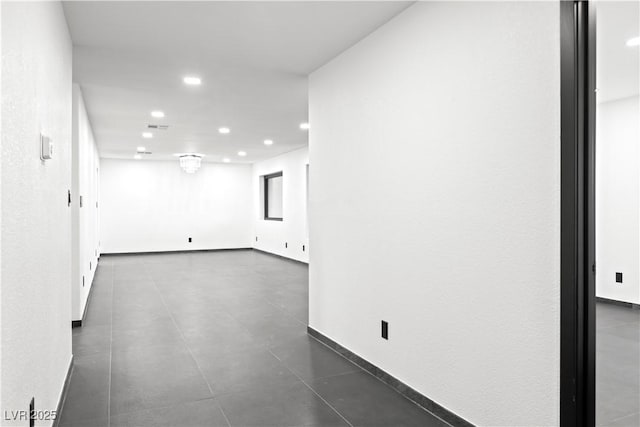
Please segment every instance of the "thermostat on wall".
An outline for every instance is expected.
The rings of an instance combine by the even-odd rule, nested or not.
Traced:
[[[52,158],[53,152],[53,141],[47,136],[43,134],[40,135],[41,145],[41,159],[44,160],[48,160]]]

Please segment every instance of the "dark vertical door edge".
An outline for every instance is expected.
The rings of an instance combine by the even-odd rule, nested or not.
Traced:
[[[561,35],[561,326],[560,385],[560,423],[562,427],[595,427],[595,181],[595,7],[594,2],[580,1],[564,1],[560,3]]]

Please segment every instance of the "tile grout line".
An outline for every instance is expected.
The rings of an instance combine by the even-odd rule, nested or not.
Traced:
[[[306,328],[308,325],[294,316],[289,313],[289,312],[268,300],[269,299],[264,298],[264,299],[267,303],[268,304],[272,306],[278,310],[284,315],[287,317],[289,317],[302,325]]]
[[[163,295],[162,295],[154,277],[148,273],[147,266],[145,262],[145,270],[151,279],[153,285],[170,317],[179,334],[181,339],[184,344],[198,371],[208,388],[212,399],[215,401],[217,406],[220,410],[228,426],[231,427],[231,424],[221,405],[216,398],[212,388],[193,353],[186,340],[183,333],[177,323],[173,314],[169,308]]]
[[[221,405],[215,397],[213,399],[215,400],[216,404],[220,410],[228,426],[231,427],[231,424],[229,419],[228,418]]]
[[[239,319],[238,319],[228,307],[223,306],[223,310],[235,321],[237,322],[239,326],[247,332],[250,336],[254,337],[255,334]],[[286,317],[298,322],[306,328],[307,325],[287,313],[279,307],[276,306],[270,302],[264,297],[260,296],[259,299],[274,307],[278,310]],[[259,346],[262,349],[267,351],[272,354],[268,342]],[[254,269],[252,268],[254,272],[258,274],[262,274]],[[280,359],[276,357],[276,359],[280,361]],[[289,370],[289,367],[284,366]]]
[[[337,351],[333,348],[313,336],[308,334],[308,336],[312,338],[332,351],[351,363],[362,371],[371,376],[380,382],[387,387],[391,389],[402,397],[410,402],[436,418],[441,421],[448,426],[453,427],[451,424],[433,412],[422,406],[401,393],[393,387],[383,381],[383,380],[367,370],[363,368]]]
[[[112,355],[113,349],[112,345],[113,339],[113,311],[115,300],[114,296],[115,290],[115,262],[112,266],[111,294],[110,321],[109,328],[110,326],[109,354],[109,367],[108,390],[108,403],[107,407],[108,411],[107,416],[108,426],[111,427],[111,398],[112,376]]]
[[[608,423],[611,423],[626,419],[627,418],[632,417],[632,416],[640,414],[640,412],[631,412],[633,413],[626,414],[622,416],[614,418],[608,421]]]
[[[391,387],[379,378],[364,369],[351,360],[339,353],[334,349],[310,335],[305,334],[329,349],[336,354],[349,362],[361,371],[363,371],[370,375],[387,387],[391,388],[395,392],[399,394],[403,398],[409,401],[434,417],[443,422],[447,427],[452,425],[450,424],[435,414],[400,393],[392,387]],[[274,357],[283,364],[283,366],[295,376],[328,406],[346,422],[349,426],[354,427],[343,415],[321,396],[295,372],[284,364],[271,350],[271,348],[266,344],[262,346]],[[308,328],[308,324],[306,324],[290,314],[285,310],[270,301],[265,297],[259,298],[278,310],[285,316]],[[251,331],[226,308],[225,309],[232,318],[233,318],[248,332],[252,335]],[[336,375],[334,376],[346,375],[352,373],[359,373],[356,371]],[[261,273],[256,271],[257,274],[263,274]]]
[[[320,399],[351,427],[354,427],[352,423],[344,416],[332,405],[326,400],[315,390],[305,381],[294,371],[285,366],[281,359],[276,356],[270,349],[268,349],[269,353],[279,361],[303,383],[306,387]]]
[[[198,401],[213,399],[220,410],[228,426],[231,427],[230,421],[213,391],[211,385],[205,376],[188,343],[182,330],[178,325],[175,317],[169,307],[155,279],[149,272],[148,263],[143,260],[143,265],[145,270],[161,300],[189,353],[211,394],[211,398],[199,399],[195,400]],[[446,425],[451,425],[432,412],[427,410],[412,400],[403,395],[376,376],[367,371],[326,344],[309,334],[304,335],[311,336],[315,341],[320,343],[342,358],[350,362],[358,370],[353,372],[347,372],[311,379],[310,382],[320,379],[340,376],[365,371],[386,386],[391,388],[403,397],[415,404],[425,411],[441,421]],[[354,425],[326,400],[308,383],[289,367],[272,351],[273,346],[268,342],[262,344],[257,347],[267,351],[273,357],[281,363],[286,370],[290,372],[324,403],[330,408],[342,419],[350,426]],[[109,388],[108,406],[109,410],[108,417],[108,422],[111,426],[111,417],[110,413],[111,405],[111,384],[113,327],[112,323],[113,319],[113,304],[115,301],[115,271],[116,267],[114,263],[112,266],[112,298],[110,333],[111,339],[110,345]],[[259,300],[274,308],[288,319],[305,326],[309,326],[291,314],[285,309],[272,302],[266,297],[262,296]],[[223,305],[221,310],[237,322],[239,326],[251,335],[254,335],[243,322],[234,315],[234,311],[229,307]],[[629,414],[620,418],[624,418],[633,414]]]
[[[284,364],[284,362],[274,354],[268,344],[260,344],[259,348],[266,351],[282,364],[283,367],[297,378],[341,418],[350,426],[354,426],[340,413],[312,388],[294,371]],[[279,307],[272,303],[264,297],[260,297],[260,299],[278,310],[287,317],[301,324],[306,327],[307,325],[287,313]],[[225,307],[223,307],[224,311],[233,319],[237,322],[239,326],[252,336],[254,335],[243,322],[233,315],[232,311]],[[262,273],[257,272],[254,268],[254,272],[260,274]],[[230,421],[228,426],[231,427]],[[223,415],[226,417],[223,410]]]

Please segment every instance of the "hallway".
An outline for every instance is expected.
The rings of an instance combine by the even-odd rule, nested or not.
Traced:
[[[339,355],[306,335],[308,308],[308,266],[250,250],[146,255],[102,256],[94,283],[85,323],[73,332],[74,369],[61,417],[61,426],[376,426],[443,426],[447,425]]]

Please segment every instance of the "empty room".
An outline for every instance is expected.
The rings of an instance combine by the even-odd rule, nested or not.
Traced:
[[[111,427],[485,426],[638,427],[640,415],[638,261],[638,87],[640,31],[638,2],[548,1],[0,1],[1,96],[0,125],[0,426]]]

